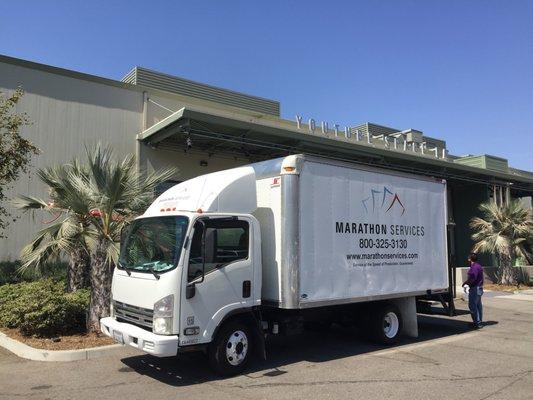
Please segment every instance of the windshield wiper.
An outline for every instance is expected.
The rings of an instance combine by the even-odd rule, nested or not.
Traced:
[[[128,276],[131,276],[131,271],[123,265],[119,262],[121,261],[118,261],[118,265],[119,267],[127,272]]]
[[[152,273],[157,280],[161,279],[160,278],[159,274],[157,274],[157,272],[152,268],[154,267],[148,266],[148,270]]]

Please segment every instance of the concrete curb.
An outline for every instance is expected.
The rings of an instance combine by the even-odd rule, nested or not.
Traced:
[[[34,348],[11,338],[0,331],[0,346],[15,354],[19,357],[36,361],[63,362],[78,361],[98,358],[118,354],[124,351],[125,346],[120,344],[115,344],[85,349],[73,350],[47,350]]]

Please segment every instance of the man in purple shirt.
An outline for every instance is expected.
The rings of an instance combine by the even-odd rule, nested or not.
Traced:
[[[468,259],[470,266],[467,276],[467,279],[462,286],[469,285],[469,307],[473,321],[474,328],[478,329],[482,327],[482,306],[481,297],[483,294],[483,267],[477,262],[478,258],[476,253],[471,253]]]

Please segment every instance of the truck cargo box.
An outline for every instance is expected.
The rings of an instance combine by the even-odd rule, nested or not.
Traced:
[[[252,164],[256,178],[257,208],[253,213],[260,222],[262,233],[262,303],[282,308],[295,309],[417,295],[447,290],[448,274],[446,231],[446,181],[306,156],[290,156],[285,158]]]

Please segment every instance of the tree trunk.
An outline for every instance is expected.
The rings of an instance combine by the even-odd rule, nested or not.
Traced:
[[[499,259],[500,261],[500,273],[501,279],[500,283],[504,285],[516,285],[517,281],[516,277],[515,270],[512,265],[512,257],[507,255],[500,255]]]
[[[106,243],[100,239],[97,244],[94,252],[91,258],[91,268],[90,273],[91,293],[90,308],[87,323],[88,332],[100,332],[100,327],[99,320],[103,317],[109,316],[110,310],[112,273],[113,267],[110,263],[106,262]]]
[[[85,248],[79,247],[73,251],[70,255],[69,263],[67,271],[67,289],[70,293],[79,289],[88,287],[90,283],[90,279],[89,275],[90,269],[90,258]]]

